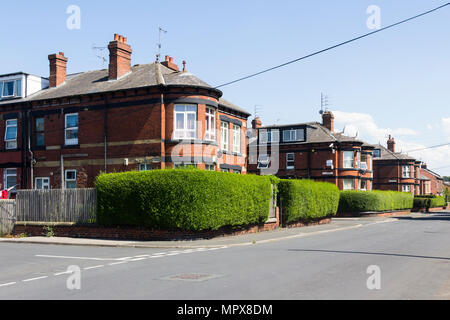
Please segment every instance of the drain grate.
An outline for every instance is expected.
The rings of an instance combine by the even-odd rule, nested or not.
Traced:
[[[221,275],[207,274],[203,274],[192,273],[188,274],[180,274],[162,278],[164,280],[184,281],[188,281],[197,282],[205,281],[221,277]]]

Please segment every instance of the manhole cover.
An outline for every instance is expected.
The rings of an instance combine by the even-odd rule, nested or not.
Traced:
[[[216,278],[221,277],[221,275],[205,274],[200,274],[192,273],[190,274],[180,274],[162,278],[164,280],[186,281],[192,281],[197,282],[210,280]]]

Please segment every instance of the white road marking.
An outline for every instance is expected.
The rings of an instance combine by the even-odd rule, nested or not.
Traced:
[[[151,254],[154,256],[164,255],[168,253],[164,252],[161,252],[163,253],[157,253]]]
[[[63,271],[65,272],[55,273],[54,276],[58,276],[63,275],[70,274],[74,273],[71,271]]]
[[[97,266],[87,267],[82,270],[88,270],[100,268],[104,267],[104,265],[99,265]]]
[[[165,255],[167,256],[171,256],[178,255],[181,253],[175,252],[173,253],[169,253]]]
[[[88,260],[103,261],[116,261],[121,259],[108,258],[104,258],[86,257],[81,257],[63,256],[44,255],[34,255],[37,257],[53,258],[66,259]],[[120,258],[123,259],[127,259],[125,258]]]
[[[149,257],[149,255],[141,255],[137,256],[134,256],[134,258],[142,258]]]
[[[9,282],[11,283],[0,284],[0,287],[4,287],[9,286],[16,284],[16,282]]]
[[[131,262],[144,260],[148,259],[144,257],[142,258],[138,258],[127,260]]]
[[[48,276],[40,276],[42,277],[30,278],[32,279],[21,280],[24,282],[29,282],[38,280],[48,278]]]

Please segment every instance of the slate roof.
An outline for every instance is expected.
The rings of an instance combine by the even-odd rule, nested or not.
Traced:
[[[406,154],[405,154],[398,152],[393,152],[381,145],[379,144],[374,146],[376,150],[377,149],[380,149],[381,157],[379,158],[374,158],[374,162],[376,160],[409,160],[416,161],[416,159]]]
[[[47,88],[25,98],[19,99],[0,101],[0,105],[5,104],[61,98],[81,95],[147,87],[161,85],[172,86],[176,86],[180,85],[187,86],[203,87],[213,89],[213,87],[208,84],[189,72],[178,72],[168,68],[161,64],[157,63],[134,65],[131,72],[116,80],[109,81],[109,73],[108,69],[97,70],[67,75],[66,82],[55,88]],[[247,111],[221,98],[219,104],[245,114],[250,115]]]
[[[354,137],[350,137],[345,135],[341,133],[332,132],[325,127],[319,122],[309,122],[307,123],[286,124],[280,125],[273,125],[261,127],[260,129],[282,129],[292,127],[292,128],[296,127],[305,126],[306,128],[306,142],[298,142],[299,144],[316,143],[328,143],[339,142],[341,143],[346,142],[352,142],[361,143],[362,146],[370,148],[374,146],[365,142]]]

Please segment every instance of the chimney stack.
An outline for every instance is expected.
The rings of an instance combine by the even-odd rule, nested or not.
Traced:
[[[115,34],[114,36],[114,40],[109,43],[108,48],[110,52],[109,75],[109,80],[116,80],[128,73],[131,72],[131,57],[132,51],[131,46],[127,44],[127,38],[121,35]]]
[[[63,52],[59,52],[59,54],[53,54],[48,56],[50,67],[50,71],[49,84],[50,88],[58,87],[59,85],[63,84],[66,80],[67,71],[66,70],[68,58],[65,57]]]
[[[334,132],[334,117],[333,113],[329,111],[325,111],[322,115],[323,125],[325,127],[332,132]]]
[[[163,65],[168,68],[173,70],[174,71],[179,72],[179,69],[177,65],[173,63],[173,58],[167,55],[165,57],[165,61],[161,63]]]
[[[390,150],[390,151],[395,153],[396,152],[395,149],[396,143],[394,138],[389,135],[389,138],[387,142],[388,150]]]
[[[252,122],[252,129],[260,129],[258,128],[262,127],[262,122],[260,118],[261,117],[256,117]]]

